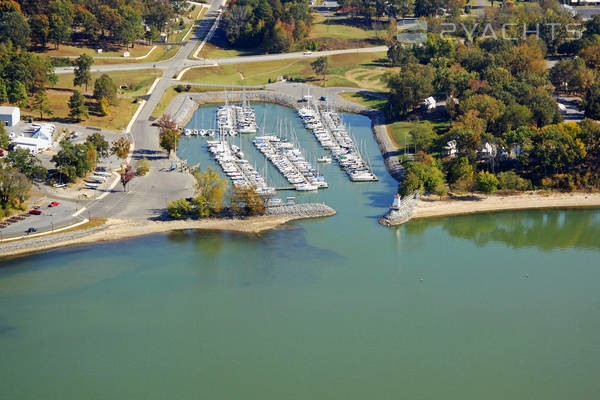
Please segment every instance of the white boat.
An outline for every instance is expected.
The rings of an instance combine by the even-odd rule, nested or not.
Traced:
[[[323,163],[331,163],[332,161],[331,157],[326,156],[322,156],[317,159],[318,162]]]
[[[295,190],[300,191],[314,191],[318,190],[318,186],[307,183],[300,183],[295,185]]]

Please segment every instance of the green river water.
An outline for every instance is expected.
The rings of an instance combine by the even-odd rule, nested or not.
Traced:
[[[393,230],[379,226],[376,219],[386,211],[396,184],[387,174],[365,116],[344,115],[354,134],[364,145],[380,181],[366,184],[351,183],[335,163],[321,168],[331,187],[316,194],[297,196],[300,201],[324,201],[339,212],[328,219],[299,221],[260,235],[213,232],[182,232],[93,245],[67,248],[0,262],[0,399],[461,399],[598,399],[600,395],[600,212],[595,210],[536,211],[487,214],[415,221]],[[322,155],[315,139],[302,128],[294,112],[279,106],[257,104],[259,121],[266,107],[267,126],[274,126],[278,119],[293,122],[299,141],[309,154]],[[205,167],[212,166],[203,138],[183,139],[179,155]],[[189,126],[209,126],[215,108],[199,109]],[[266,168],[247,138],[235,139],[260,170]],[[279,185],[284,181],[269,165],[267,179]]]

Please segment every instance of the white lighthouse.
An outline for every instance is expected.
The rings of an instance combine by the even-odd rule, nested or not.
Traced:
[[[394,198],[394,199],[394,200],[391,206],[391,208],[395,210],[399,210],[400,209],[401,201],[401,197],[397,192]]]

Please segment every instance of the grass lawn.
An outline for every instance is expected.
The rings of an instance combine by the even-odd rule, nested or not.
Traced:
[[[383,110],[385,105],[387,101],[386,99],[379,98],[371,96],[367,93],[363,92],[348,92],[344,93],[340,93],[340,96],[347,100],[375,109],[379,110]]]
[[[410,146],[412,143],[412,139],[408,132],[415,126],[420,123],[427,121],[431,123],[435,132],[440,135],[448,131],[452,122],[448,119],[436,118],[438,119],[434,119],[419,121],[399,121],[389,124],[386,126],[389,136],[398,148],[403,148],[405,144]]]
[[[337,49],[373,46],[383,44],[387,34],[386,30],[387,22],[381,22],[382,29],[378,32],[370,27],[365,26],[360,24],[360,20],[351,18],[327,18],[318,14],[313,14],[313,24],[306,41],[311,42],[319,42],[319,50],[330,49]]]
[[[219,44],[211,42],[207,42],[202,49],[198,54],[198,58],[209,58],[213,59],[222,58],[228,58],[249,55],[263,54],[255,50],[249,50],[229,48],[224,44]]]
[[[130,57],[137,57],[145,55],[154,46],[140,45],[139,44],[132,48],[110,44],[106,46],[100,45],[97,47],[90,47],[79,45],[62,45],[56,50],[53,45],[49,45],[48,49],[38,52],[42,55],[56,57],[79,56],[82,54],[87,54],[94,57],[121,57],[125,51],[130,51]],[[99,55],[96,51],[97,48],[102,48],[103,52]],[[116,60],[112,60],[113,64]]]
[[[182,78],[182,81],[198,83],[229,85],[243,85],[252,86],[268,84],[269,80],[274,81],[280,76],[286,76],[298,81],[317,81],[321,78],[315,76],[309,64],[315,59],[301,58],[293,60],[283,60],[255,63],[248,63],[197,68],[187,71]],[[328,57],[329,71],[325,81],[321,81],[319,84],[326,87],[339,86],[358,87],[373,90],[382,90],[381,81],[360,80],[353,77],[354,69],[366,70],[371,73],[377,68],[387,70],[383,65],[384,53],[357,53],[355,54],[341,54]]]
[[[136,96],[145,94],[156,78],[162,76],[162,71],[157,69],[148,69],[144,70],[124,71],[116,71],[106,72],[112,79],[118,87],[125,85],[131,89],[118,90],[124,95]],[[63,90],[72,90],[76,88],[73,85],[73,74],[59,74],[57,83],[53,88]],[[93,91],[93,81],[101,76],[103,73],[92,73],[92,82],[89,86],[87,92],[84,87],[77,87],[82,93],[91,95]]]
[[[212,87],[200,87],[192,86],[188,92],[177,92],[174,87],[169,87],[164,93],[156,107],[153,111],[151,116],[155,118],[161,117],[165,110],[173,99],[179,94],[192,93],[199,93],[204,92],[215,91],[216,88]]]
[[[99,127],[114,131],[118,131],[125,128],[139,105],[129,98],[119,98],[117,105],[112,106],[109,115],[105,116],[101,116],[94,113],[95,101],[88,96],[86,103],[90,109],[90,113],[89,117],[81,122],[82,125]],[[71,92],[67,91],[48,90],[48,96],[53,114],[49,119],[65,122],[72,122],[69,117],[69,111],[68,102]],[[32,113],[35,118],[39,117],[37,113]]]
[[[345,39],[377,39],[377,32],[374,30],[352,24],[350,18],[339,19],[337,18],[327,18],[319,14],[313,14],[313,23],[308,38],[314,40],[322,38]],[[380,32],[380,36],[384,36],[385,32]]]

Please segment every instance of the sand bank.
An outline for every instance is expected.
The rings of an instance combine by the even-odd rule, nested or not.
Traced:
[[[527,192],[522,194],[508,195],[477,195],[455,196],[448,199],[438,200],[433,196],[421,199],[417,205],[413,219],[449,216],[455,215],[490,212],[536,209],[553,208],[587,208],[600,207],[600,193],[557,193]]]
[[[81,232],[78,237],[76,230],[68,234],[47,236],[38,240],[33,239],[5,245],[0,245],[0,257],[23,255],[65,246],[85,244],[107,241],[111,241],[141,236],[180,230],[217,230],[247,233],[258,233],[276,228],[281,225],[293,220],[331,215],[335,214],[335,210],[331,209],[326,213],[319,215],[279,215],[252,217],[247,219],[214,219],[170,221],[128,220],[108,219],[105,225],[97,228],[90,232]]]

